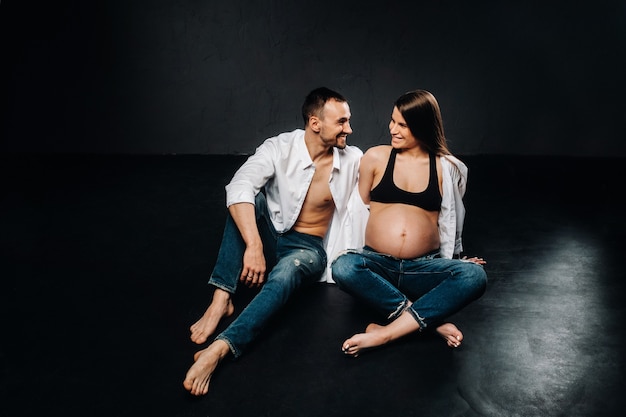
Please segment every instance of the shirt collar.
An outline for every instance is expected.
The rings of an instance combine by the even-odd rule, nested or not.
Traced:
[[[303,169],[310,167],[313,163],[305,143],[304,134],[303,130],[302,133],[297,139],[295,143],[296,149],[297,154],[300,160],[303,164]]]
[[[311,166],[313,163],[305,143],[304,134],[302,134],[296,142],[297,152],[301,161],[303,162],[303,168],[305,169]],[[333,147],[333,170],[340,170],[341,164],[340,158],[340,154],[341,150],[336,147]]]
[[[333,170],[340,170],[341,165],[340,156],[340,152],[344,152],[336,147],[333,147]]]

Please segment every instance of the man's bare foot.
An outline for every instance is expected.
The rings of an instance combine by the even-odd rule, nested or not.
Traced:
[[[188,371],[183,384],[185,388],[193,395],[199,396],[207,393],[210,379],[220,361],[226,356],[230,350],[227,344],[221,340],[216,340],[206,348],[197,352],[194,356],[195,361]]]
[[[230,316],[234,313],[234,306],[230,298],[230,294],[220,289],[216,289],[213,296],[212,302],[200,319],[190,327],[191,335],[191,340],[197,344],[201,344],[207,341],[208,337],[214,332],[222,318]]]
[[[346,354],[357,358],[361,351],[383,345],[389,342],[389,337],[384,334],[385,327],[371,322],[366,328],[365,333],[355,334],[344,342],[342,346],[342,351]]]
[[[450,323],[445,323],[436,328],[436,330],[446,341],[449,347],[455,347],[453,348],[459,347],[463,338],[463,334],[461,332],[454,324]]]

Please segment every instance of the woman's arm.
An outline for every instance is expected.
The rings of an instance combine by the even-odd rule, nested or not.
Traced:
[[[381,151],[384,146],[377,146],[367,150],[361,159],[359,171],[359,190],[362,200],[366,205],[370,205],[370,192],[373,186],[375,175],[380,164],[381,156]]]

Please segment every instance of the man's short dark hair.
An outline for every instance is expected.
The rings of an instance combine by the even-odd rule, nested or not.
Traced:
[[[326,102],[330,100],[334,100],[338,102],[347,102],[347,99],[339,93],[326,87],[320,87],[311,91],[305,98],[302,108],[302,114],[305,128],[307,125],[310,117],[313,116],[321,117],[322,110]]]

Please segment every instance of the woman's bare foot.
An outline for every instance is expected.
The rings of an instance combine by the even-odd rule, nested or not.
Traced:
[[[190,327],[191,335],[191,340],[197,344],[201,344],[207,341],[208,337],[214,332],[222,318],[230,316],[234,313],[234,306],[231,301],[229,293],[220,289],[216,289],[213,296],[212,302],[200,319]]]
[[[463,338],[463,334],[461,332],[454,324],[450,323],[445,323],[436,328],[436,330],[446,341],[449,347],[455,347],[453,348],[459,347]]]
[[[342,346],[342,351],[346,354],[357,358],[361,351],[375,347],[380,346],[389,342],[389,338],[385,335],[383,331],[385,327],[371,322],[366,328],[365,333],[355,334],[344,342]]]
[[[408,312],[403,314],[387,326],[383,326],[373,323],[369,324],[366,329],[365,333],[355,334],[344,342],[342,346],[342,350],[345,354],[357,357],[362,351],[383,345],[416,331],[419,329],[419,325]],[[459,329],[452,323],[444,323],[435,330],[444,338],[450,347],[458,347],[463,339],[463,335]]]
[[[404,311],[401,315],[386,326],[377,325],[373,323],[367,326],[365,333],[357,334],[346,340],[342,345],[342,349],[345,354],[351,355],[357,357],[360,351],[383,345],[396,340],[404,336],[419,330],[420,326],[419,324],[408,311]]]
[[[197,396],[207,394],[210,379],[220,361],[229,353],[229,347],[223,340],[216,340],[205,349],[197,352],[194,356],[194,363],[187,372],[183,385],[191,394]]]

